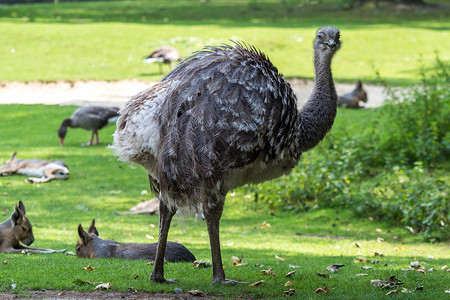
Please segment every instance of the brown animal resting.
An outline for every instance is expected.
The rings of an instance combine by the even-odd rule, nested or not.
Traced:
[[[79,240],[77,241],[76,252],[77,256],[81,258],[114,258],[137,259],[146,259],[154,261],[157,247],[157,243],[137,244],[139,243],[121,243],[111,240],[104,240],[98,237],[99,235],[97,228],[95,226],[95,220],[93,220],[87,233],[83,228],[81,224],[78,227]],[[165,253],[165,259],[169,262],[192,262],[196,260],[193,254],[181,244],[173,242],[168,242]]]
[[[69,170],[66,164],[61,161],[48,161],[36,159],[16,159],[17,151],[12,155],[11,159],[3,163],[0,167],[0,176],[7,176],[16,174],[23,175],[33,176],[26,179],[27,182],[36,183],[44,183],[55,179],[60,180],[65,180],[69,178],[70,174]]]
[[[19,206],[16,206],[15,209],[10,218],[0,224],[0,252],[5,253],[21,253],[26,252],[48,254],[59,252],[64,252],[67,250],[57,250],[37,248],[31,248],[21,245],[21,242],[29,246],[34,242],[34,238],[32,230],[32,226],[28,219],[25,216],[25,207],[22,201],[19,201]]]
[[[356,86],[356,87],[352,92],[339,96],[339,100],[338,105],[343,107],[350,108],[361,108],[361,107],[358,102],[362,102],[366,103],[368,99],[366,91],[363,88],[361,80],[358,80]]]

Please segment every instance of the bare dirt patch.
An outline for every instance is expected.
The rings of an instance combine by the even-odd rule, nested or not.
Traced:
[[[152,86],[156,82],[150,82],[139,80],[123,80],[114,82],[100,81],[60,81],[52,83],[33,82],[29,83],[15,82],[6,82],[1,84],[0,89],[0,104],[40,104],[63,105],[99,105],[123,107],[130,97],[143,90]],[[301,105],[306,102],[313,89],[314,84],[313,81],[298,79],[288,79]],[[363,84],[368,94],[368,102],[364,104],[367,108],[380,106],[383,102],[385,98],[385,93],[383,87]],[[336,88],[339,96],[353,90],[355,86],[354,84],[336,84]]]

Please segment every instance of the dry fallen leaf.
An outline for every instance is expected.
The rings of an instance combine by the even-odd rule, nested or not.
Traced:
[[[62,296],[65,295],[64,292],[60,292],[59,294],[58,292],[58,296]]]
[[[295,289],[289,289],[288,291],[284,291],[283,296],[288,297],[289,297],[295,294]]]
[[[211,262],[207,262],[202,260],[197,260],[199,261],[194,261],[193,263],[194,267],[201,268],[207,268],[212,267],[212,263]]]
[[[154,239],[154,237],[148,234],[146,234],[146,238],[149,239]]]
[[[271,228],[271,225],[265,221],[264,222],[260,224],[260,228],[263,229],[267,228]]]
[[[394,248],[395,251],[402,251],[404,248],[401,246]]]
[[[139,274],[136,274],[134,277],[134,279],[137,279],[139,276]]]
[[[147,265],[154,265],[155,263],[155,261],[151,261],[146,264]]]
[[[382,229],[376,228],[375,231],[379,233],[383,232],[382,231]]]
[[[328,266],[326,269],[332,273],[339,273],[339,270],[337,270],[345,265],[342,264],[335,264]]]
[[[283,285],[286,287],[291,286],[294,284],[292,282],[288,281]]]
[[[420,268],[421,266],[419,262],[420,261],[414,261],[410,263],[410,266],[414,268]]]
[[[108,281],[108,283],[104,283],[100,284],[95,287],[95,290],[102,289],[108,289],[112,286],[111,285]]]
[[[372,280],[371,279],[371,284],[375,287],[379,287],[383,289],[388,288],[386,289],[394,288],[398,286],[403,284],[403,282],[397,280],[395,276],[393,275],[391,275],[389,279],[386,281],[378,279]]]
[[[360,256],[355,260],[354,261],[355,263],[362,262],[367,262],[367,258]]]
[[[253,283],[248,286],[253,287],[254,287],[258,286],[266,281],[262,280],[259,280],[259,281]]]
[[[319,277],[330,278],[330,275],[329,274],[317,273],[317,274]]]
[[[357,242],[355,242],[355,246],[358,248],[361,248],[360,244]]]
[[[7,265],[8,263],[8,261],[6,260],[2,262],[3,265]]]
[[[450,288],[449,290],[445,290],[446,295],[447,294],[450,294]]]
[[[260,273],[264,275],[275,276],[277,275],[274,273],[272,268],[267,269],[269,270],[261,270]]]
[[[445,266],[441,267],[441,270],[445,270],[449,267],[447,265],[443,265]]]
[[[404,288],[403,288],[401,292],[404,293],[412,293],[414,292],[408,289]]]
[[[291,271],[286,274],[285,273],[285,277],[291,277],[295,272],[296,274],[296,270],[292,270],[294,271]]]
[[[384,239],[380,237],[378,237],[376,241],[379,243],[385,242],[384,241]]]
[[[192,295],[192,296],[205,297],[206,295],[205,293],[199,290],[190,290],[192,291],[188,291],[186,292]]]
[[[373,269],[373,267],[367,266],[361,266],[361,269],[365,270],[369,270]]]
[[[64,254],[67,255],[76,256],[76,254],[75,253],[71,251],[68,251]]]
[[[324,288],[320,288],[316,289],[314,293],[324,293],[324,294],[328,292],[329,291],[328,287],[325,286]]]
[[[399,293],[399,290],[394,290],[390,291],[387,293],[386,294],[386,295],[397,294]]]
[[[153,228],[157,227],[153,224],[150,224],[148,225],[152,228]]]
[[[275,255],[275,258],[279,260],[284,261],[286,260],[286,258],[280,257],[277,255]]]
[[[356,274],[356,276],[369,276],[369,274],[363,273],[358,273],[360,274]]]
[[[86,269],[84,270],[95,271],[95,268],[89,265],[86,267],[83,268]]]
[[[416,271],[419,273],[426,274],[426,271],[422,269],[417,269]]]
[[[235,256],[232,256],[233,261],[232,265],[235,266],[240,266],[249,265],[246,263],[242,263],[242,258],[243,257],[239,258]]]
[[[375,256],[379,256],[383,257],[384,255],[380,252],[372,250],[372,252],[373,252]]]

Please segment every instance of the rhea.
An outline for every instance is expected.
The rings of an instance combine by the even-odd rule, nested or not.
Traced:
[[[331,71],[331,60],[341,44],[339,29],[332,27],[323,27],[317,31],[314,43],[315,86],[311,96],[301,110],[297,110],[297,100],[290,86],[264,53],[249,45],[237,42],[233,44],[207,48],[192,55],[183,61],[160,82],[132,97],[122,110],[114,136],[115,153],[121,160],[139,164],[147,171],[151,189],[158,193],[160,202],[159,236],[155,264],[150,277],[151,281],[160,283],[168,281],[164,276],[164,256],[170,223],[177,210],[202,210],[209,235],[212,258],[212,278],[214,283],[238,283],[226,278],[222,263],[219,235],[219,225],[227,192],[248,183],[258,183],[287,174],[296,166],[303,152],[311,149],[321,141],[332,127],[336,114],[338,101]]]

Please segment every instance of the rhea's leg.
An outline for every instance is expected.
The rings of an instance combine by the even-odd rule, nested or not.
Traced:
[[[225,279],[225,273],[223,269],[221,254],[219,234],[220,219],[222,214],[224,202],[224,198],[217,201],[213,207],[207,207],[207,205],[203,205],[205,219],[210,240],[211,253],[212,257],[213,279],[213,283],[231,284],[234,285],[238,283],[245,283],[232,280]]]
[[[95,130],[96,141],[95,144],[96,145],[100,144],[99,143],[99,137],[98,130]]]
[[[175,280],[166,280],[164,277],[164,260],[165,252],[167,241],[168,233],[170,226],[171,220],[177,210],[172,210],[168,207],[160,199],[160,204],[159,211],[160,209],[159,224],[159,233],[158,244],[156,254],[154,267],[152,272],[150,276],[151,281],[159,283],[171,282],[175,282]]]

